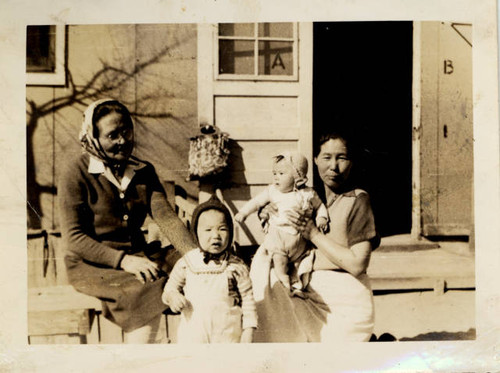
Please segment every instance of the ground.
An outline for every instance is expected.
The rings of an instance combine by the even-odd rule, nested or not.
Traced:
[[[379,339],[384,333],[388,333],[398,340],[402,341],[407,340],[452,340],[475,339],[475,290],[450,290],[440,296],[431,291],[413,291],[378,295],[374,296],[375,308],[375,324],[374,333]]]
[[[393,237],[383,241],[381,248],[373,252],[368,272],[372,279],[376,317],[374,333],[377,338],[384,340],[450,340],[475,339],[475,276],[474,255],[467,242],[446,242],[412,241],[407,237]]]

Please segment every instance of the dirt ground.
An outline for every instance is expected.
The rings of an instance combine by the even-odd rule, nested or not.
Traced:
[[[402,341],[409,340],[415,341],[426,340],[466,340],[475,339],[475,290],[450,290],[440,295],[436,294],[432,291],[421,291],[393,292],[385,294],[376,294],[374,298],[376,318],[374,334],[379,338],[386,333],[381,339]]]

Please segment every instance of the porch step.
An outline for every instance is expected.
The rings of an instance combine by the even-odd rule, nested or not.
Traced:
[[[381,238],[381,243],[379,248],[377,248],[376,252],[390,252],[404,250],[405,252],[409,252],[421,250],[425,250],[434,249],[439,247],[439,243],[431,241],[423,237],[418,239],[414,238],[409,234],[403,234],[399,235],[395,235]]]
[[[455,244],[447,242],[447,249],[439,248],[430,248],[413,250],[401,245],[398,249],[384,250],[375,250],[372,255],[369,267],[367,272],[371,279],[374,290],[433,289],[440,293],[448,289],[475,289],[475,261],[473,256],[469,254],[464,254],[462,247],[464,243],[459,242]]]

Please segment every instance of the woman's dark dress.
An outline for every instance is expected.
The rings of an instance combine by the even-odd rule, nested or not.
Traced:
[[[130,183],[125,190],[121,190],[107,179],[103,173],[89,169],[89,154],[83,154],[76,160],[70,161],[61,176],[58,188],[61,230],[67,252],[65,259],[70,283],[80,292],[99,298],[103,301],[103,315],[127,331],[143,326],[167,308],[161,301],[161,295],[166,279],[166,274],[180,256],[196,246],[191,236],[168,203],[164,190],[151,164],[134,158],[130,160],[133,171]],[[159,280],[143,284],[132,274],[120,269],[120,262],[125,254],[151,257],[152,254],[163,268],[163,275]],[[147,215],[151,216],[175,248],[166,252],[153,252],[152,246],[147,244],[141,229]]]

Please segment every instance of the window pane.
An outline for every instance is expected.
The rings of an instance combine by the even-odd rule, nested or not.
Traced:
[[[250,41],[226,40],[219,40],[219,74],[254,74],[254,42]]]
[[[254,23],[227,23],[225,24],[219,24],[219,36],[254,36]]]
[[[259,67],[258,75],[293,75],[293,42],[284,42],[262,41],[259,44],[259,57],[258,59]]]
[[[27,26],[26,72],[53,72],[55,69],[55,26]]]
[[[259,37],[280,37],[293,38],[293,23],[259,23],[258,27],[258,31]]]

